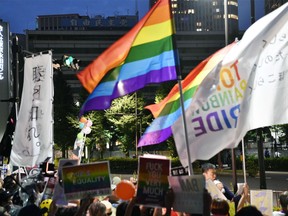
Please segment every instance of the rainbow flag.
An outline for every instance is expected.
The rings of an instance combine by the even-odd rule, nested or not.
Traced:
[[[177,83],[172,89],[168,95],[160,103],[147,106],[145,108],[150,110],[155,118],[149,127],[148,127],[138,143],[138,147],[156,144],[160,143],[168,139],[172,135],[172,131],[171,127],[174,123],[182,114],[180,98],[179,86]],[[184,101],[184,109],[188,108],[196,91],[198,87],[202,81],[206,76],[224,57],[234,44],[234,42],[213,54],[201,62],[197,67],[192,70],[182,82],[182,90]]]
[[[86,101],[81,108],[80,115],[93,110],[100,110],[109,108],[113,99],[126,95],[144,87],[151,83],[158,83],[176,79],[176,67],[177,63],[176,53],[173,46],[173,35],[175,31],[173,27],[169,0],[159,0],[149,12],[125,35],[117,41],[82,71],[77,74],[78,79],[90,94]]]

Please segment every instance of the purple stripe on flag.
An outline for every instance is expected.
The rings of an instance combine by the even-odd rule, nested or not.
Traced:
[[[86,112],[94,110],[99,110],[108,109],[110,106],[113,99],[123,96],[127,94],[132,93],[144,87],[148,84],[153,83],[158,83],[168,81],[174,79],[176,79],[176,70],[175,66],[168,66],[170,67],[165,67],[158,70],[149,71],[149,73],[126,80],[120,81],[118,81],[114,88],[113,94],[112,95],[93,97],[93,92],[97,90],[97,86],[95,89],[91,94],[83,105],[80,111],[80,116],[84,114]]]
[[[144,134],[139,142],[138,147],[142,147],[143,146],[157,144],[166,140],[172,135],[172,132],[171,127],[169,127],[158,131],[154,131],[149,133],[146,133]]]
[[[133,92],[144,87],[148,84],[153,83],[158,83],[172,80],[176,79],[176,67],[174,66],[167,66],[169,67],[165,67],[158,70],[152,70],[147,73],[140,76],[137,76],[133,78],[125,80],[120,80],[115,87],[113,94],[113,98],[119,97]],[[121,85],[119,84],[121,81]]]

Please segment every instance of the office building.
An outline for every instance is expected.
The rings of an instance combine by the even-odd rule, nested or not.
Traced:
[[[114,42],[122,36],[137,23],[138,17],[137,12],[136,15],[128,16],[103,17],[99,16],[91,17],[74,14],[38,16],[38,28],[35,30],[26,30],[27,39],[25,48],[31,52],[38,52],[46,50],[53,50],[54,58],[60,59],[63,54],[71,55],[82,61],[81,70],[97,57]],[[197,65],[211,54],[225,46],[225,21],[223,0],[172,0],[172,9],[175,19],[177,33],[176,38],[177,47],[179,51],[181,72],[183,78]],[[233,41],[237,35],[238,24],[237,9],[237,0],[228,1],[228,22],[229,42]],[[76,71],[64,69],[63,72],[72,90],[76,98],[82,87],[76,76]],[[150,85],[149,88],[145,88],[146,96],[149,101],[154,101],[155,89],[158,85]],[[151,5],[155,2],[151,1]]]
[[[279,7],[284,4],[288,2],[288,0],[265,0],[265,14],[267,14],[271,12]]]

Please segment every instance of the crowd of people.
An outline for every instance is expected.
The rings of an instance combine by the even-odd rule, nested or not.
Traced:
[[[195,214],[180,212],[173,210],[173,204],[175,197],[172,189],[168,190],[165,196],[165,206],[161,207],[153,207],[137,204],[137,195],[128,200],[121,200],[114,191],[122,180],[119,176],[114,176],[111,182],[111,189],[112,193],[106,196],[96,197],[92,197],[88,196],[80,200],[70,201],[68,206],[58,206],[52,197],[43,200],[43,193],[45,186],[44,178],[41,174],[31,177],[26,177],[19,181],[17,175],[10,175],[0,180],[0,215],[25,216],[63,216],[67,215],[72,216],[104,216],[108,215],[117,216],[160,216],[164,215],[181,216],[207,215],[212,216],[231,216],[231,205],[235,206],[234,215],[239,216],[247,216],[251,215],[256,216],[264,215],[255,207],[250,204],[249,186],[245,183],[242,193],[236,195],[225,185],[217,178],[216,171],[216,167],[212,164],[208,163],[202,165],[202,171],[206,181],[210,180],[214,182],[217,187],[227,199],[213,198],[208,191],[204,188],[203,209],[203,214]],[[287,216],[288,212],[287,208],[288,204],[288,191],[281,193],[279,200],[282,209],[273,212],[273,216]],[[137,180],[134,176],[129,179],[135,187],[135,193],[136,195]]]

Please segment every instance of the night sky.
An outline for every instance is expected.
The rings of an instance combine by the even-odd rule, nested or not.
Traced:
[[[87,15],[91,16],[100,15],[104,16],[123,15],[131,15],[135,14],[136,8],[136,0],[62,0],[11,0],[0,0],[0,19],[10,24],[10,31],[14,33],[24,33],[25,28],[32,30],[36,28],[36,19],[38,15],[67,14],[72,13],[76,13],[80,15]],[[246,30],[250,25],[250,0],[238,0],[239,6],[239,26],[240,30]],[[149,0],[138,0],[137,2],[140,18],[142,18],[147,12],[149,8]],[[264,15],[264,0],[255,0],[256,10],[256,20]]]

